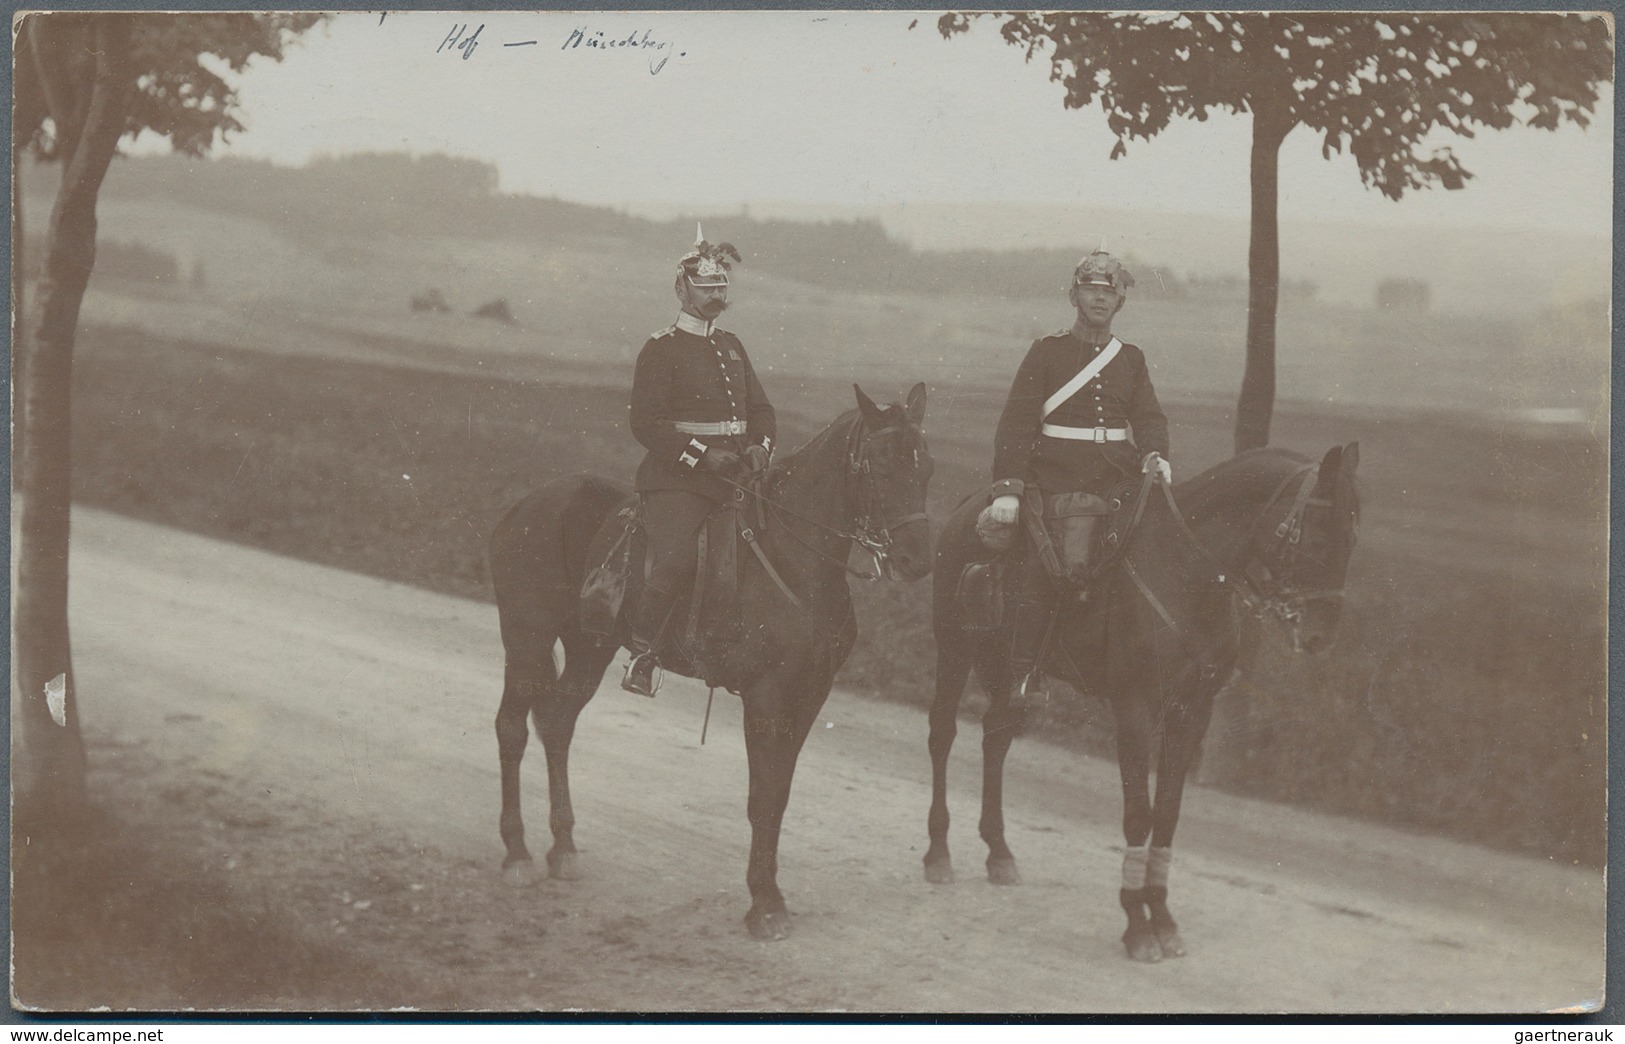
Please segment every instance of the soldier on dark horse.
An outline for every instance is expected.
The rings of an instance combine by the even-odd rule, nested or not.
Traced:
[[[1071,328],[1034,342],[1018,370],[997,429],[991,491],[964,500],[939,533],[933,612],[938,671],[928,744],[934,771],[925,877],[938,885],[953,882],[946,777],[961,694],[973,669],[989,694],[983,721],[983,792],[979,832],[988,849],[987,876],[995,884],[1019,884],[1015,857],[1007,842],[1002,803],[1004,760],[1043,671],[1111,703],[1122,784],[1124,856],[1119,901],[1128,921],[1122,940],[1131,959],[1150,961],[1186,953],[1168,904],[1168,879],[1184,787],[1210,722],[1214,697],[1239,663],[1239,608],[1281,619],[1300,652],[1325,648],[1335,632],[1358,515],[1358,444],[1331,447],[1319,461],[1270,446],[1242,454],[1172,487],[1167,428],[1141,350],[1112,336],[1111,325],[1134,281],[1119,261],[1098,250],[1076,266],[1069,293],[1078,317]]]
[[[790,916],[777,882],[780,833],[798,755],[859,633],[848,577],[913,581],[928,575],[935,557],[925,498],[934,466],[923,430],[927,388],[917,383],[902,402],[879,405],[854,384],[854,402],[811,439],[774,459],[775,417],[739,339],[713,325],[725,305],[734,247],[702,239],[679,263],[674,287],[682,309],[675,325],[649,339],[636,362],[630,428],[647,451],[632,487],[595,474],[559,476],[526,495],[505,514],[491,536],[489,560],[505,655],[503,694],[495,722],[501,775],[503,875],[518,885],[534,879],[535,865],[525,840],[520,769],[533,721],[546,756],[551,846],[545,855],[548,875],[566,881],[580,876],[568,767],[575,723],[622,645],[634,653],[622,685],[648,696],[659,688],[658,664],[740,697],[750,786],[745,809],[752,830],[746,879],[752,897],[746,925],[757,939],[784,939]],[[848,562],[854,548],[862,548],[873,564],[863,571]]]
[[[694,249],[680,259],[674,287],[681,309],[675,323],[649,338],[637,359],[631,396],[630,423],[633,436],[648,450],[634,478],[653,565],[632,625],[629,645],[633,653],[622,682],[623,689],[652,698],[659,684],[655,676],[659,640],[676,600],[696,572],[696,533],[715,507],[733,494],[732,480],[768,467],[776,431],[775,415],[738,337],[714,324],[728,306],[729,268],[741,256],[730,243],[710,245],[698,231]]]
[[[1135,279],[1113,255],[1096,250],[1076,265],[1068,295],[1077,315],[1073,326],[1034,342],[1019,366],[996,430],[991,501],[980,522],[984,533],[995,534],[1017,524],[1024,499],[1034,517],[1042,517],[1060,494],[1085,493],[1104,497],[1126,478],[1157,471],[1165,483],[1171,481],[1167,419],[1159,406],[1142,349],[1112,336],[1112,325]],[[1010,674],[1022,696],[1031,696],[1039,679],[1041,652],[1062,591],[1031,541],[1018,536],[1011,551],[1004,592],[1012,613]]]

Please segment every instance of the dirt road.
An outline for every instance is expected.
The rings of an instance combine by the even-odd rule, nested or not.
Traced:
[[[1188,795],[1171,888],[1191,956],[1149,967],[1126,962],[1118,942],[1119,801],[1114,767],[1026,739],[1011,754],[1007,801],[1010,837],[1026,882],[1012,889],[986,883],[976,830],[980,729],[963,725],[952,772],[957,885],[934,888],[921,877],[929,777],[923,713],[835,692],[804,751],[785,825],[780,881],[796,920],[789,941],[759,944],[744,934],[745,770],[737,700],[719,692],[702,748],[703,687],[673,678],[654,702],[605,686],[581,718],[572,763],[584,879],[511,890],[500,881],[494,717],[502,670],[495,609],[81,509],[74,514],[72,597],[76,667],[91,754],[106,766],[117,752],[142,751],[141,777],[95,776],[103,791],[137,787],[214,810],[194,824],[197,860],[221,861],[256,903],[392,963],[456,984],[464,1003],[487,1009],[739,1010],[901,1012],[1506,1012],[1598,1004],[1603,991],[1602,875],[1197,790]],[[526,757],[526,812],[534,851],[546,848],[546,786],[539,744]],[[356,983],[357,1003],[376,1009],[423,1003]]]

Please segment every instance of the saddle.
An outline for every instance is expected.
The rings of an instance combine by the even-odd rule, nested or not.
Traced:
[[[1147,484],[1130,480],[1114,488],[1109,498],[1082,492],[1046,495],[1030,486],[1024,496],[1018,525],[1027,548],[1010,547],[984,560],[970,562],[963,570],[956,589],[961,625],[971,630],[996,631],[1005,625],[1005,574],[1015,554],[1035,553],[1054,583],[1075,595],[1067,601],[1084,601],[1088,592],[1116,562],[1138,518]]]
[[[707,652],[734,642],[744,630],[738,596],[739,574],[739,537],[748,524],[743,504],[736,500],[717,505],[697,531],[695,580],[687,591],[679,592],[657,653],[669,669],[713,681],[707,662],[716,658]],[[642,595],[652,564],[637,498],[626,502],[603,523],[588,544],[586,560],[590,565],[580,592],[579,615],[581,631],[603,644],[616,642]]]

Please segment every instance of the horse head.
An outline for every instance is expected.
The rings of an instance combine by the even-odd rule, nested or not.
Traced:
[[[1331,647],[1341,615],[1343,591],[1350,555],[1356,542],[1360,504],[1354,479],[1359,457],[1357,441],[1329,449],[1318,465],[1304,466],[1304,479],[1290,496],[1286,487],[1272,500],[1254,529],[1252,577],[1254,590],[1262,596],[1263,606],[1287,624],[1295,651],[1317,653]]]
[[[857,524],[857,540],[874,558],[877,569],[892,579],[918,580],[930,573],[934,559],[930,524],[926,512],[927,489],[934,466],[922,428],[927,390],[922,382],[912,388],[905,403],[879,407],[857,385],[853,385],[860,413],[848,439],[849,497]]]

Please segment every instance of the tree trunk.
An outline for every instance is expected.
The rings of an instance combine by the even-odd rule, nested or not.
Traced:
[[[94,261],[97,194],[124,129],[134,84],[129,61],[130,17],[116,14],[89,17],[94,77],[75,94],[83,102],[74,113],[51,113],[56,126],[82,128],[76,139],[61,143],[62,179],[47,227],[45,254],[37,301],[38,323],[26,346],[27,360],[19,371],[23,434],[15,487],[18,499],[15,646],[16,761],[13,766],[15,828],[21,833],[39,832],[84,808],[86,764],[73,684],[68,625],[68,577],[72,358],[81,303]],[[61,723],[52,713],[51,702],[57,702]]]
[[[21,175],[25,164],[23,147],[14,140],[13,154],[11,266],[12,320],[10,333],[12,338],[11,381],[12,460],[20,459],[22,451],[22,435],[25,425],[22,409],[23,398],[20,391],[23,381],[21,365],[27,354],[26,335],[27,313],[25,295],[28,259],[26,252]]]
[[[1268,445],[1276,385],[1276,325],[1279,291],[1278,182],[1278,150],[1293,125],[1290,116],[1273,104],[1255,102],[1253,106],[1253,132],[1251,154],[1251,229],[1249,251],[1249,300],[1245,367],[1237,409],[1234,447],[1236,453]]]

